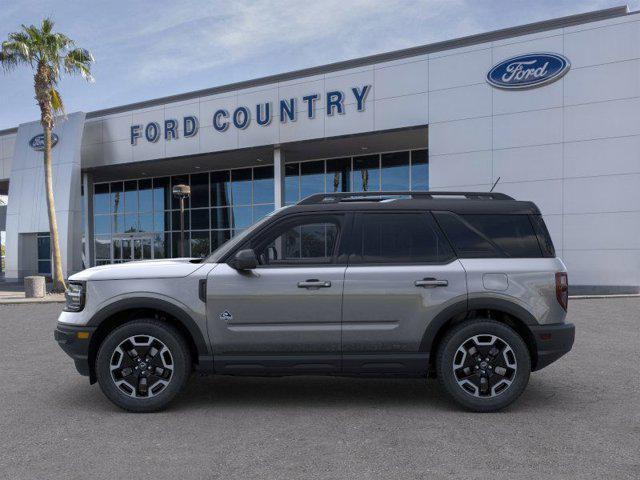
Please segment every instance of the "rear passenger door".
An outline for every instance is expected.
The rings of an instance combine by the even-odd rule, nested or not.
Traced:
[[[464,269],[436,224],[431,214],[423,211],[399,212],[378,212],[360,212],[355,216],[349,260],[344,282],[342,339],[343,369],[346,373],[387,372],[421,372],[427,369],[427,352],[420,352],[420,345],[429,322],[445,308],[457,302],[466,302],[467,289]]]

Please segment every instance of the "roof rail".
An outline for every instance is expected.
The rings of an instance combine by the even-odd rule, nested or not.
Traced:
[[[513,198],[503,193],[491,192],[464,192],[442,191],[400,191],[378,192],[364,191],[366,192],[349,192],[327,193],[320,193],[311,195],[303,199],[296,204],[301,205],[305,205],[327,203],[335,203],[347,201],[377,201],[386,200],[395,197],[405,197],[427,199],[433,199],[436,197],[463,197],[467,199],[484,200],[514,200]]]

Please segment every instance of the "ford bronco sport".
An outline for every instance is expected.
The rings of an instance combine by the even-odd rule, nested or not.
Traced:
[[[565,322],[568,294],[566,268],[556,253],[538,208],[531,202],[517,201],[500,193],[431,192],[369,192],[312,195],[295,205],[275,211],[213,252],[208,258],[147,261],[91,268],[70,277],[66,306],[59,318],[54,338],[73,359],[79,372],[98,384],[109,399],[123,409],[139,412],[161,410],[183,389],[192,369],[222,375],[311,375],[437,377],[448,395],[463,407],[476,411],[495,411],[512,403],[525,389],[531,372],[547,366],[572,348],[575,326]]]

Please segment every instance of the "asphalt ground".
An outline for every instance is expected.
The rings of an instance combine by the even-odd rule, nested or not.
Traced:
[[[128,414],[106,401],[98,387],[77,374],[72,363],[53,340],[53,331],[60,304],[0,305],[0,479],[120,479],[124,478],[175,479],[426,479],[449,478],[480,479],[524,478],[547,479],[640,478],[640,298],[571,300],[569,320],[577,325],[577,337],[573,351],[556,363],[532,376],[527,390],[517,402],[501,413],[477,414],[461,411],[444,396],[435,380],[360,379],[315,377],[270,378],[192,377],[185,393],[165,412],[154,414]]]

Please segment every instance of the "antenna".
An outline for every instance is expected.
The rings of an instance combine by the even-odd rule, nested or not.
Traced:
[[[489,193],[493,192],[494,189],[500,180],[502,178],[499,176],[489,191]]]

